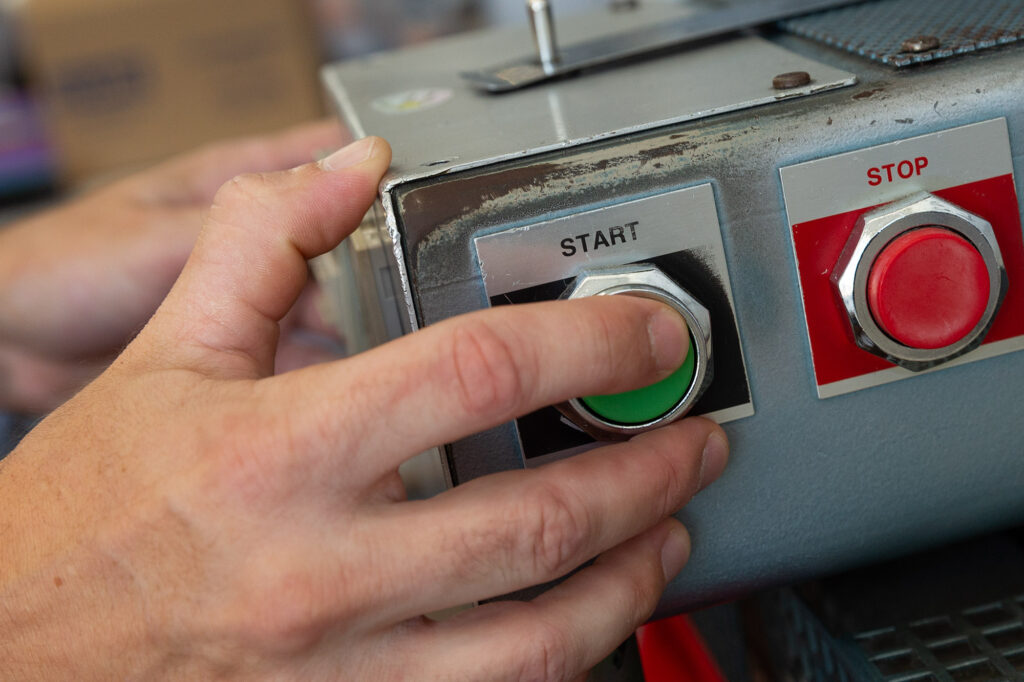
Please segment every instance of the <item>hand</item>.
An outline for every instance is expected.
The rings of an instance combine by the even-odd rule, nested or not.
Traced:
[[[49,411],[101,372],[151,316],[181,270],[202,225],[202,216],[222,183],[239,173],[285,169],[310,160],[317,151],[337,149],[344,141],[337,123],[323,122],[299,127],[280,135],[216,144],[117,182],[0,232],[0,409],[31,413]],[[299,325],[316,319],[309,294],[298,309],[304,316]]]
[[[687,531],[669,516],[720,474],[728,458],[725,437],[713,423],[695,418],[549,466],[481,478],[426,501],[407,502],[396,468],[414,454],[572,396],[626,390],[664,378],[685,359],[688,333],[680,317],[658,303],[628,296],[505,307],[455,318],[356,357],[272,376],[279,325],[307,283],[307,259],[332,248],[358,225],[391,158],[386,142],[369,137],[323,162],[287,172],[237,178],[219,192],[188,264],[154,318],[106,372],[36,428],[0,469],[0,678],[26,680],[571,680],[602,659],[650,615],[666,583],[688,560]],[[495,602],[439,623],[421,615],[493,597],[563,576],[597,555],[596,561],[532,602]]]

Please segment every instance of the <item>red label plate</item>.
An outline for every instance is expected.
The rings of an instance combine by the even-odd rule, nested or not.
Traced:
[[[866,206],[860,209],[793,225],[792,230],[816,379],[820,387],[894,368],[893,364],[861,349],[854,342],[849,322],[830,282],[831,273],[859,216],[877,206]],[[1024,248],[1017,197],[1012,174],[1001,176],[934,191],[933,194],[989,221],[996,235],[1008,274],[1009,286],[1004,302],[982,347],[1024,335]],[[820,391],[823,397],[847,391]],[[964,358],[981,353],[980,349]]]

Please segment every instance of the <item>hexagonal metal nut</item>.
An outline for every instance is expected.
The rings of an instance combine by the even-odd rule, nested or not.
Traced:
[[[660,301],[675,309],[688,323],[695,350],[695,375],[690,387],[676,406],[666,414],[643,424],[622,424],[608,421],[593,413],[577,398],[558,407],[572,422],[595,437],[603,439],[627,437],[662,426],[685,415],[705,391],[713,378],[711,316],[707,308],[682,287],[655,266],[646,263],[586,270],[580,273],[575,281],[563,295],[563,299],[575,299],[593,296],[624,295],[640,296]]]
[[[832,272],[831,282],[843,306],[857,345],[863,349],[907,369],[919,371],[947,362],[972,350],[981,344],[1005,295],[1007,278],[999,246],[990,222],[930,193],[922,192],[863,214],[858,220]],[[870,310],[867,293],[868,280],[874,261],[891,241],[907,231],[926,226],[938,226],[957,232],[972,243],[982,256],[989,270],[990,282],[990,297],[981,320],[965,337],[946,347],[935,349],[922,349],[906,346],[886,334],[875,320]]]

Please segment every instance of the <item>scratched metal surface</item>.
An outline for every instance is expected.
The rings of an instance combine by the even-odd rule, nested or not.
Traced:
[[[671,585],[658,612],[664,614],[728,598],[762,586],[789,582],[962,537],[986,529],[1024,521],[1024,458],[1020,457],[1024,428],[1018,409],[1024,381],[1024,354],[1010,355],[831,400],[817,400],[777,171],[779,166],[1000,116],[1008,117],[1017,168],[1024,153],[1024,125],[1019,86],[1024,52],[991,53],[905,77],[865,63],[858,72],[862,85],[804,101],[781,104],[749,114],[734,114],[455,177],[450,182],[410,185],[399,196],[420,319],[428,324],[487,304],[471,247],[472,236],[608,203],[709,180],[714,182],[757,416],[727,425],[735,453],[729,473],[682,513],[696,540],[690,568]],[[514,426],[506,425],[451,445],[451,454],[459,480],[522,465]]]
[[[763,586],[785,583],[916,550],[997,527],[1024,522],[1024,426],[1019,407],[1024,396],[1024,353],[1012,354],[825,401],[817,400],[778,172],[778,167],[1001,116],[1008,119],[1019,188],[1024,159],[1024,115],[1020,88],[1024,51],[1012,47],[903,73],[793,36],[780,36],[780,44],[858,75],[859,86],[745,112],[733,113],[405,185],[393,190],[419,322],[427,324],[488,305],[471,244],[474,236],[702,182],[713,182],[757,416],[726,425],[735,452],[729,471],[680,514],[693,533],[695,550],[689,568],[670,586],[658,610],[659,616],[727,599]],[[523,465],[515,428],[508,424],[450,445],[451,462],[460,481]]]
[[[882,0],[824,12],[781,22],[783,28],[796,34],[835,46],[894,67],[901,67],[956,56],[1018,41],[1024,37],[1024,3],[1014,0]],[[937,49],[915,54],[902,51],[902,43],[909,38],[922,35],[938,37],[940,45]]]
[[[449,40],[328,66],[323,73],[324,82],[349,128],[357,138],[371,133],[389,139],[395,151],[386,183],[396,183],[465,170],[503,160],[555,150],[685,120],[797,98],[853,84],[853,76],[808,57],[784,50],[756,36],[674,53],[670,59],[654,58],[609,69],[589,70],[585,77],[573,77],[499,96],[479,92],[458,75],[467,65],[491,63],[497,55],[515,54],[529,47],[525,30],[469,34]],[[778,73],[805,71],[814,75],[808,84],[784,90],[773,89],[772,78]],[[577,26],[566,24],[566,34]]]

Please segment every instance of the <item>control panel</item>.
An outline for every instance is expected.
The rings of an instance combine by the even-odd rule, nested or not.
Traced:
[[[782,168],[781,172],[819,398],[826,398],[882,384],[955,362],[968,362],[1024,348],[1024,252],[1006,120],[999,118]]]
[[[1024,8],[944,1],[877,0],[795,19],[670,51],[577,70],[575,45],[635,46],[635,34],[566,35],[558,68],[489,68],[496,55],[522,55],[524,32],[484,33],[329,67],[324,80],[352,134],[387,137],[396,153],[368,228],[376,231],[374,258],[352,253],[360,289],[411,330],[483,308],[587,296],[647,296],[673,307],[689,322],[692,346],[688,362],[664,382],[625,394],[579,397],[438,446],[453,485],[498,472],[541,465],[692,414],[721,421],[734,455],[725,474],[677,514],[695,540],[688,569],[669,585],[657,612],[659,616],[1024,522],[1024,424],[1020,412],[1024,351],[1024,240],[1014,162],[1024,158],[1023,48],[1004,41],[1024,28]],[[667,26],[679,3],[642,3],[653,27]],[[763,11],[801,3],[739,3]],[[607,28],[625,15],[617,12],[592,28]],[[709,18],[687,5],[698,24]],[[934,40],[908,40],[929,30]]]
[[[690,353],[682,367],[658,384],[622,394],[583,397],[521,417],[516,425],[527,464],[536,464],[592,448],[598,440],[622,438],[666,424],[686,414],[707,415],[724,423],[754,414],[735,314],[713,189],[706,183],[477,237],[474,243],[491,306],[598,295],[633,295],[656,299],[677,310],[687,321],[691,335]]]

